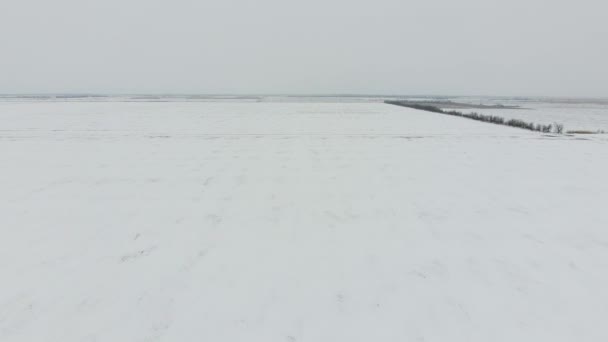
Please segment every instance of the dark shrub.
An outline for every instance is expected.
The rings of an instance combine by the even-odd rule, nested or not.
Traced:
[[[534,131],[546,133],[550,133],[553,127],[551,124],[545,125],[530,123],[517,119],[513,119],[505,120],[504,118],[497,116],[480,114],[475,112],[467,114],[455,110],[449,111],[445,111],[440,108],[434,106],[423,104],[398,101],[385,101],[385,103],[400,106],[421,110],[468,118],[474,120],[509,126]],[[555,123],[555,132],[559,134],[563,133],[563,125]]]

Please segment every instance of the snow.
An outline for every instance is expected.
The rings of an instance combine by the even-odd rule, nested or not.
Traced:
[[[608,132],[608,100],[604,99],[599,100],[587,99],[572,100],[562,99],[537,99],[522,101],[503,99],[496,100],[480,98],[475,101],[468,101],[465,99],[457,99],[456,102],[513,105],[521,106],[521,109],[496,108],[472,109],[453,109],[462,112],[476,112],[488,115],[494,115],[503,117],[507,119],[518,119],[539,124],[563,124],[566,130],[586,130],[594,132],[601,130]],[[453,110],[447,107],[446,110]]]
[[[608,214],[608,141],[604,139],[548,135],[378,103],[35,102],[0,102],[0,341],[554,341],[606,341],[608,337]]]

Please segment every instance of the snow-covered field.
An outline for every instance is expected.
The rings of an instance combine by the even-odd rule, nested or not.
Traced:
[[[0,341],[277,341],[284,342],[307,341],[608,341],[608,181],[608,140],[600,138],[557,137],[378,103],[235,103],[3,102],[0,111]]]
[[[591,100],[543,99],[516,100],[484,98],[454,99],[455,102],[474,103],[513,105],[521,106],[524,109],[456,109],[454,110],[465,112],[476,112],[488,115],[495,115],[510,119],[517,119],[540,124],[549,124],[558,123],[564,125],[565,130],[586,130],[594,132],[598,130],[608,132],[608,99]]]

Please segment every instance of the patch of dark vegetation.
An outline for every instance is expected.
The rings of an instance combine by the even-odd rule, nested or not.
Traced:
[[[607,133],[603,130],[592,131],[588,130],[571,130],[566,132],[568,134],[605,134]]]
[[[546,125],[536,124],[517,119],[506,119],[500,116],[480,114],[475,112],[469,113],[464,113],[454,110],[446,111],[438,107],[427,104],[398,101],[385,101],[385,103],[400,106],[421,110],[438,113],[455,116],[501,125],[503,125],[534,131],[545,133],[549,133],[554,132],[558,134],[563,134],[563,125],[558,123]]]
[[[402,106],[417,109],[422,110],[439,113],[444,113],[444,111],[438,107],[430,105],[424,104],[410,103],[412,104],[393,101],[385,101],[385,103]]]

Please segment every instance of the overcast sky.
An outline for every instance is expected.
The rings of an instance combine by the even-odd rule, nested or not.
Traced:
[[[507,95],[608,96],[608,1],[515,0],[508,1],[476,0],[449,1],[415,0],[305,0],[210,1],[200,0],[1,0],[0,5],[0,93],[61,93],[65,92],[154,93],[297,93]]]

